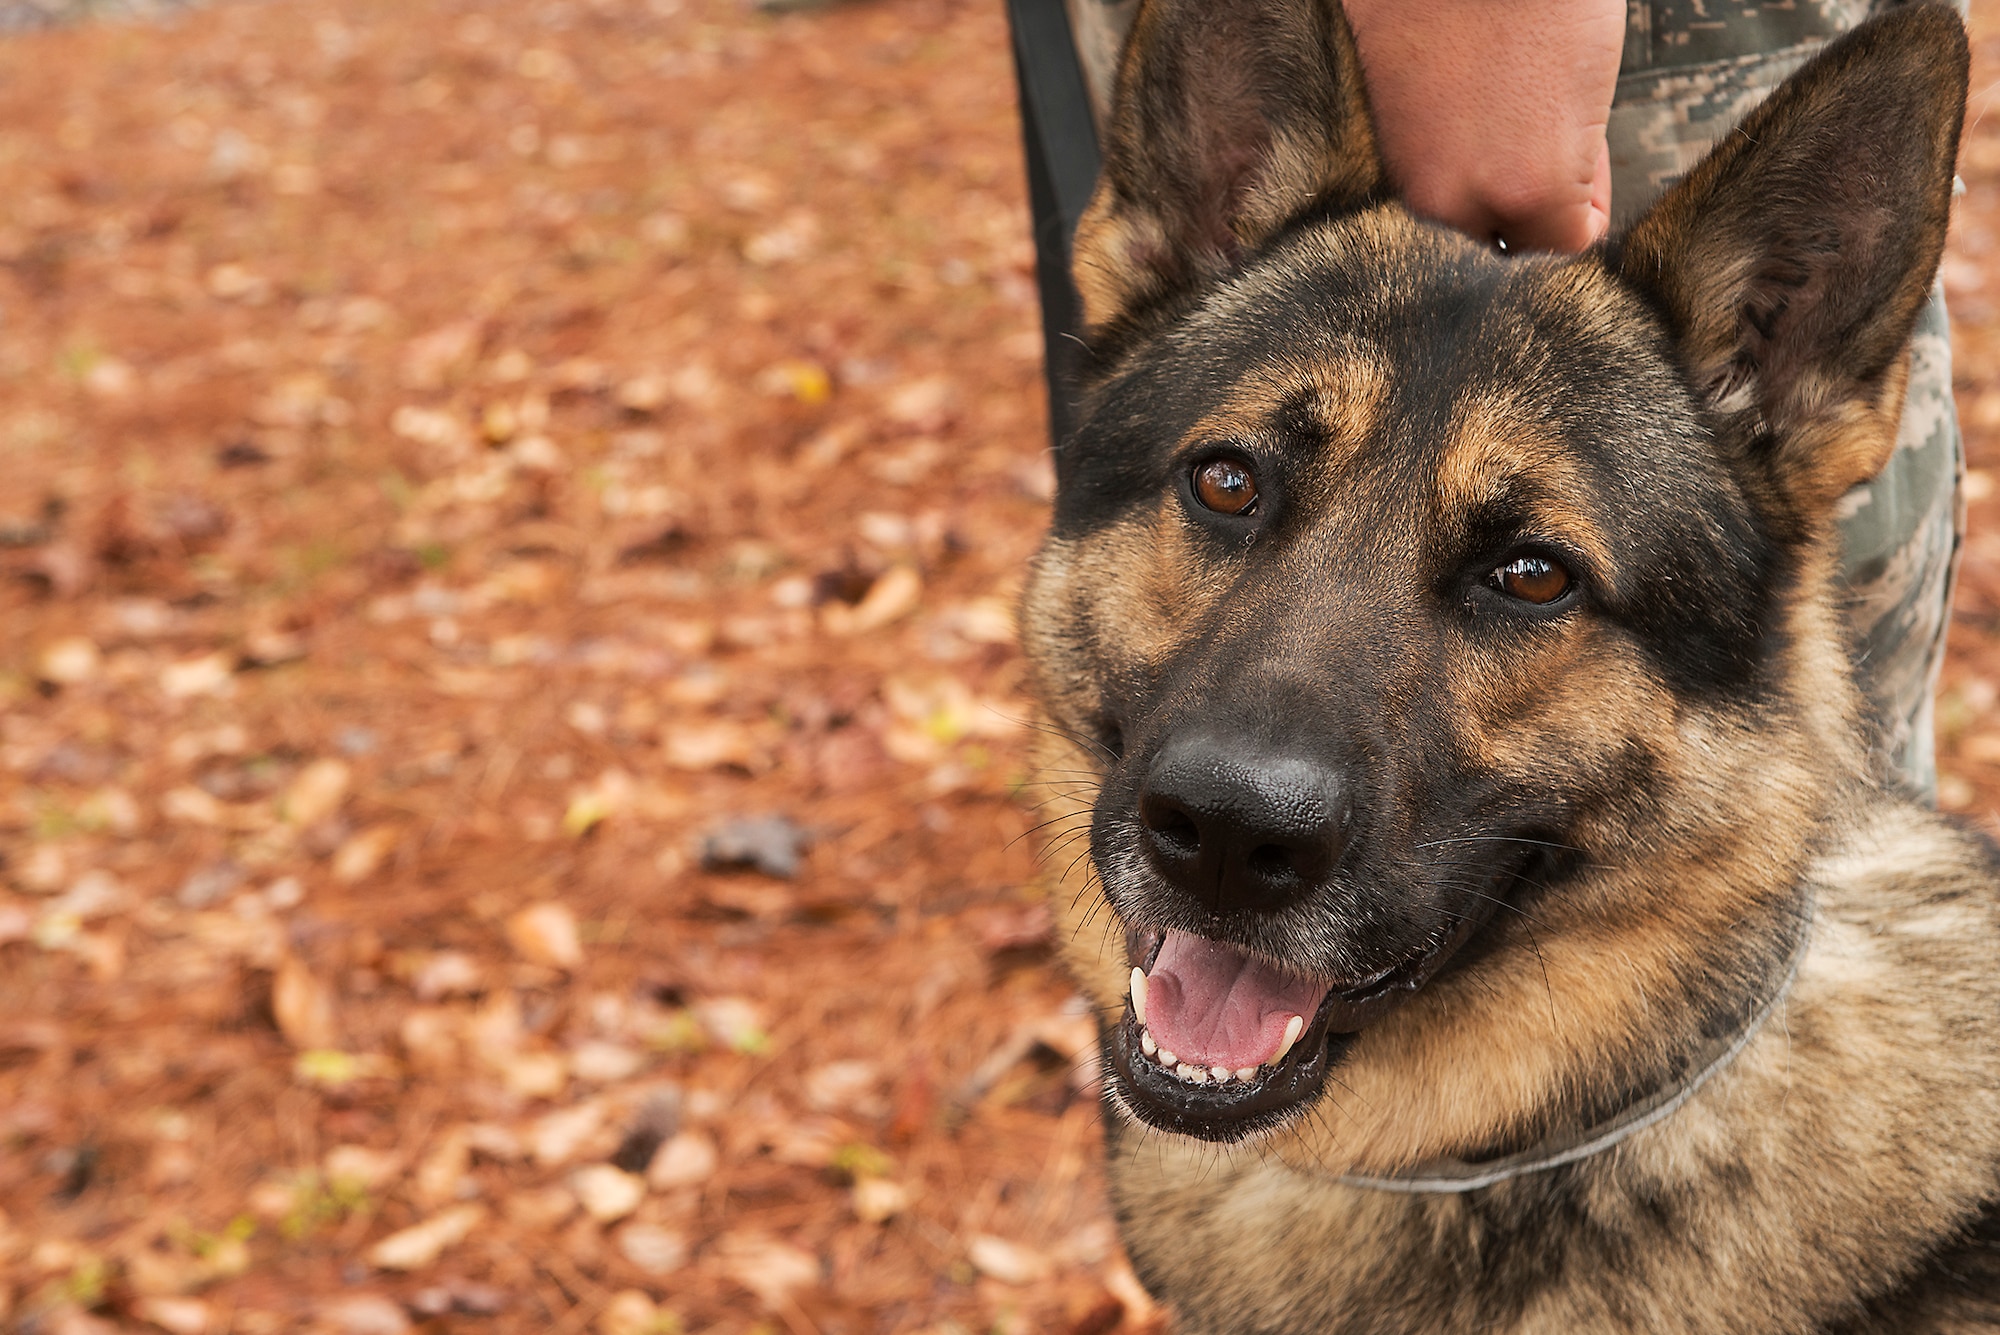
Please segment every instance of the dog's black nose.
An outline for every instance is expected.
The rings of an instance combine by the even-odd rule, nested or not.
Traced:
[[[1350,786],[1337,768],[1317,760],[1199,731],[1172,737],[1154,757],[1140,792],[1138,810],[1149,854],[1157,870],[1173,885],[1215,911],[1270,912],[1291,902],[1330,873],[1345,847],[1351,818]]]

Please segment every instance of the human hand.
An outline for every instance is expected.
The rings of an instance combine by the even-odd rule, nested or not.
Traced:
[[[1512,249],[1576,252],[1603,235],[1609,222],[1610,174],[1606,129],[1625,33],[1625,0],[1343,0],[1360,56],[1382,155],[1406,203],[1416,212]]]

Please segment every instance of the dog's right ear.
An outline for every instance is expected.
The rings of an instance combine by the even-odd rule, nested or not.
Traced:
[[[1087,329],[1093,335],[1235,268],[1243,258],[1307,208],[1356,206],[1383,188],[1384,176],[1368,114],[1358,58],[1339,0],[1148,0],[1139,11],[1120,67],[1099,185],[1079,224],[1072,266]]]

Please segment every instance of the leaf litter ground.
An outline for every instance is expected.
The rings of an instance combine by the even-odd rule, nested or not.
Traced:
[[[725,0],[326,2],[242,5],[11,37],[0,52],[0,600],[0,1312],[33,1331],[985,1331],[1158,1329],[1121,1258],[1102,1196],[1087,1017],[1050,963],[1050,911],[1074,848],[1042,864],[1012,603],[1049,498],[1036,314],[1005,28],[997,4],[887,0],[771,15]],[[1981,121],[1967,139],[1963,208],[1949,263],[1973,517],[1939,719],[1946,805],[1992,823],[2000,798],[2000,310],[2000,133]],[[1980,40],[1984,88],[2000,43]]]

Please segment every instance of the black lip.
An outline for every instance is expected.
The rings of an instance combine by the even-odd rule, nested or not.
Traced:
[[[1172,1075],[1140,1051],[1137,1020],[1128,1001],[1120,1020],[1108,1028],[1101,1042],[1116,1079],[1107,1082],[1107,1091],[1139,1120],[1154,1128],[1212,1142],[1231,1143],[1257,1132],[1276,1129],[1309,1106],[1323,1091],[1327,1073],[1352,1041],[1353,1034],[1328,1034],[1325,1004],[1284,1060],[1249,1083],[1191,1085]]]
[[[1474,913],[1455,919],[1449,929],[1411,957],[1358,983],[1330,990],[1285,1059],[1250,1082],[1192,1085],[1172,1075],[1141,1052],[1138,1023],[1128,998],[1118,1021],[1105,1027],[1100,1045],[1114,1079],[1106,1081],[1106,1093],[1147,1126],[1211,1142],[1233,1143],[1260,1132],[1274,1130],[1304,1113],[1324,1091],[1326,1079],[1362,1029],[1386,1017],[1440,973],[1490,919],[1501,898],[1490,893],[1478,899]],[[1164,928],[1128,925],[1125,935],[1128,960],[1149,973],[1164,943]],[[1511,868],[1496,878],[1495,890],[1517,875]]]

